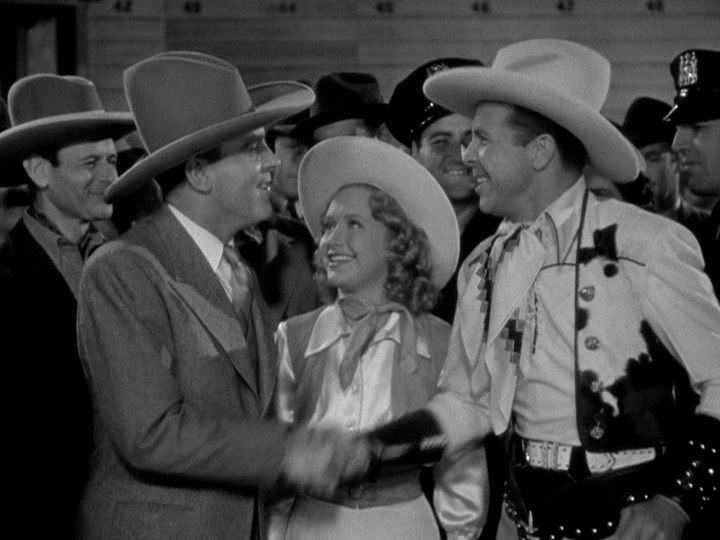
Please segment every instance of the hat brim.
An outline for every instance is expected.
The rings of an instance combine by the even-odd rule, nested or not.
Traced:
[[[54,146],[62,145],[63,141],[78,140],[101,140],[110,138],[116,140],[128,134],[136,129],[131,113],[98,111],[96,112],[75,113],[39,119],[12,127],[0,133],[0,167],[5,168],[17,164],[37,150]],[[9,186],[21,184],[24,179],[0,177],[0,186]]]
[[[720,104],[716,101],[708,101],[706,102],[686,100],[676,104],[664,118],[665,121],[669,122],[673,125],[686,125],[720,118]]]
[[[225,141],[262,127],[271,125],[302,110],[311,106],[314,100],[314,93],[310,88],[297,83],[286,82],[264,84],[256,87],[248,88],[248,92],[256,105],[251,112],[208,127],[185,136],[150,153],[130,168],[104,191],[105,200],[110,203],[129,194],[162,173],[191,157],[211,149]],[[261,100],[253,99],[254,95],[259,96]],[[262,103],[262,98],[270,100]]]
[[[353,107],[328,111],[317,114],[305,120],[298,123],[289,135],[295,138],[307,140],[312,140],[316,129],[334,122],[357,118],[380,124],[385,121],[388,109],[387,103],[372,103]]]
[[[432,264],[432,282],[441,289],[451,278],[458,264],[459,252],[459,231],[455,214],[450,202],[439,184],[423,166],[411,157],[390,145],[374,139],[363,137],[344,136],[328,139],[317,144],[310,149],[301,162],[298,175],[299,198],[305,220],[314,238],[318,239],[321,235],[322,218],[336,192],[343,187],[355,184],[367,184],[378,188],[394,198],[414,224],[424,230],[429,241]]]
[[[472,119],[479,103],[487,101],[500,102],[521,106],[540,114],[562,126],[578,138],[586,148],[590,162],[600,174],[618,183],[626,183],[635,179],[639,172],[639,165],[631,143],[606,118],[582,101],[524,74],[483,67],[449,69],[432,76],[424,83],[424,91],[429,99],[454,112]]]

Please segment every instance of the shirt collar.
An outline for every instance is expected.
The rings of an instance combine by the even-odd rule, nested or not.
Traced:
[[[558,263],[567,259],[568,252],[574,242],[579,225],[583,198],[587,187],[582,175],[578,180],[546,208],[534,222],[521,224],[531,229],[537,228],[543,231],[542,241],[547,249],[552,249],[557,258]],[[498,234],[510,234],[519,224],[505,219],[498,228]]]
[[[168,207],[191,237],[201,251],[213,270],[217,272],[223,253],[223,243],[214,235],[190,219],[178,209],[168,203]]]
[[[340,339],[350,335],[350,329],[342,313],[341,309],[337,303],[333,303],[321,312],[316,321],[305,352],[305,358],[319,353],[329,348]],[[393,313],[388,319],[386,323],[377,333],[371,344],[387,338],[400,344],[400,330],[399,317],[398,313]],[[430,349],[422,325],[416,325],[417,333],[416,351],[418,355],[426,358],[430,358]]]

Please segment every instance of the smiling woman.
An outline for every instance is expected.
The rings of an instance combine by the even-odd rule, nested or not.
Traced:
[[[428,313],[456,266],[459,246],[457,222],[450,201],[429,172],[409,155],[385,143],[362,137],[337,137],[320,143],[309,150],[299,169],[299,193],[307,224],[319,243],[317,259],[320,281],[337,293],[330,305],[281,323],[276,336],[280,365],[276,410],[280,418],[294,424],[341,429],[359,437],[383,422],[424,405],[435,391],[449,336],[449,324]],[[413,466],[397,474],[391,473],[344,488],[331,497],[298,496],[290,512],[288,499],[273,509],[270,538],[307,539],[330,537],[355,539],[440,538],[434,515],[420,487],[420,466]],[[484,453],[474,452],[466,455],[462,474],[449,478],[441,468],[436,471],[435,504],[442,523],[448,530],[480,528],[467,502],[454,495],[461,486],[473,492],[484,466]]]

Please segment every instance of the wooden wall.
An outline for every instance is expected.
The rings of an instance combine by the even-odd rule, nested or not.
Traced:
[[[386,100],[391,95],[394,84],[416,66],[433,58],[444,56],[476,57],[490,64],[498,48],[515,41],[540,37],[566,38],[583,43],[608,56],[613,66],[613,82],[604,113],[619,121],[630,102],[639,95],[651,95],[671,102],[674,92],[668,66],[674,56],[688,47],[720,48],[720,0],[93,0],[74,0],[82,8],[86,23],[86,74],[95,81],[109,109],[127,109],[122,90],[122,72],[128,65],[162,50],[179,49],[197,50],[221,57],[239,66],[247,85],[276,79],[315,79],[326,71],[359,70],[376,73]]]

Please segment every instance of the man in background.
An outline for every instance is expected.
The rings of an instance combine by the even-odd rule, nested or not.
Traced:
[[[650,97],[640,97],[633,101],[626,113],[621,129],[625,135],[641,153],[646,163],[646,172],[653,195],[653,208],[655,212],[688,227],[698,238],[710,214],[693,206],[682,198],[680,194],[679,177],[676,157],[672,150],[672,142],[675,132],[674,127],[662,119],[670,112],[672,107],[663,101]]]
[[[0,249],[0,322],[8,392],[4,393],[11,429],[6,432],[11,450],[9,491],[13,493],[7,515],[20,524],[11,528],[27,536],[73,538],[77,508],[88,477],[88,463],[93,446],[92,409],[76,342],[76,315],[79,284],[84,261],[105,239],[95,223],[110,219],[113,208],[103,200],[104,190],[116,180],[116,150],[114,141],[135,129],[130,113],[105,113],[93,83],[83,78],[41,74],[19,79],[9,90],[8,104],[12,126],[0,134],[0,162],[4,171],[17,170],[23,173],[0,178],[4,186],[24,182],[29,188],[31,203]],[[48,502],[37,516],[38,497]]]
[[[670,68],[677,93],[674,102],[674,106],[665,119],[676,127],[672,148],[678,156],[681,173],[686,175],[689,189],[698,195],[720,197],[720,51],[699,49],[689,49],[679,54],[671,63]],[[720,297],[720,202],[715,204],[706,229],[700,239],[706,271],[713,283],[715,294]]]

